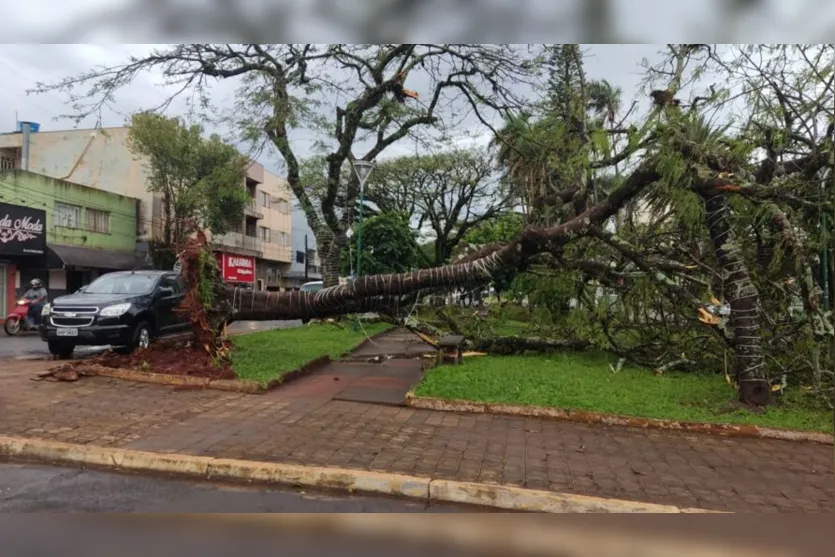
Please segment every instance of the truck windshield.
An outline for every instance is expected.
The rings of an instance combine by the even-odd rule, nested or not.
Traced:
[[[105,275],[100,277],[84,288],[83,292],[90,294],[123,294],[140,295],[150,293],[154,286],[157,277],[149,275],[134,274],[136,275]]]

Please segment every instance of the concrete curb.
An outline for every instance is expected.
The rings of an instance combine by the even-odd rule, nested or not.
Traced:
[[[113,368],[94,363],[81,362],[72,367],[76,370],[97,376],[106,377],[128,381],[179,387],[203,388],[251,394],[263,394],[298,378],[318,370],[332,362],[330,356],[324,355],[310,361],[299,368],[288,372],[264,386],[255,381],[238,379],[213,379],[209,378],[141,371],[131,369]]]
[[[588,424],[597,424],[710,434],[724,436],[757,438],[819,443],[833,445],[835,441],[832,434],[771,428],[742,424],[702,423],[652,419],[606,414],[577,410],[459,400],[449,400],[430,397],[420,397],[409,391],[406,396],[406,405],[413,408],[450,412],[483,413],[512,416],[546,418]]]
[[[507,510],[553,513],[714,513],[718,511],[671,506],[503,486],[441,480],[381,472],[330,468],[140,451],[136,450],[72,444],[43,440],[0,436],[0,457],[62,463],[128,471],[164,473],[200,479],[215,479],[254,482],[362,492],[405,497],[423,500],[484,506]]]

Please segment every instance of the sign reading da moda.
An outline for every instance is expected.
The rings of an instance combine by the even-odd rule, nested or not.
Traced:
[[[218,253],[217,258],[221,271],[223,280],[229,282],[236,282],[253,283],[255,276],[255,260],[253,257],[224,253]]]
[[[24,256],[31,255],[35,256],[44,254],[46,250],[46,214],[44,210],[4,203],[0,203],[0,255],[20,255]]]

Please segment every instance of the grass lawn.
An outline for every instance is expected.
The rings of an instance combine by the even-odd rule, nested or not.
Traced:
[[[354,331],[348,323],[342,329],[330,324],[313,324],[295,328],[267,331],[235,336],[233,340],[235,347],[232,353],[232,365],[239,378],[256,381],[264,385],[290,371],[297,369],[320,356],[327,355],[334,359],[354,348],[366,338],[366,333],[370,336],[390,328],[390,324],[380,323],[369,324],[363,323],[364,331]]]
[[[833,432],[832,411],[814,407],[805,401],[802,393],[790,390],[782,402],[757,415],[733,405],[736,395],[721,376],[669,372],[657,377],[647,370],[624,367],[617,375],[610,372],[609,363],[615,363],[617,358],[602,353],[579,352],[548,355],[516,356],[487,356],[468,358],[459,366],[443,366],[430,370],[414,391],[420,396],[586,410],[639,417],[699,422],[740,423],[794,429]]]

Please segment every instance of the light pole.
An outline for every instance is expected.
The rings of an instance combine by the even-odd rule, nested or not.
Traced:
[[[361,265],[362,241],[362,225],[364,202],[364,186],[367,179],[374,167],[374,162],[363,160],[353,160],[352,165],[359,182],[360,190],[360,200],[358,220],[357,243],[357,262],[355,280],[360,277]]]

